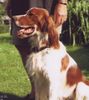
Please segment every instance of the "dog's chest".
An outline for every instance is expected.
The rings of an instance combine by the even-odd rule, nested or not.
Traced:
[[[32,59],[33,57],[33,68],[34,70],[38,70],[41,71],[41,70],[47,73],[48,71],[48,73],[52,73],[55,72],[56,74],[56,71],[60,71],[61,65],[62,56],[66,55],[65,54],[65,52],[61,53],[60,52],[59,50],[55,50],[47,48],[47,49],[44,50],[39,53],[35,54],[34,53]]]
[[[34,53],[30,56],[28,60],[30,62],[26,63],[28,64],[27,67],[27,71],[30,71],[28,73],[31,75],[35,74],[37,75],[35,76],[40,78],[41,74],[40,76],[40,73],[44,74],[42,75],[45,76],[45,77],[50,79],[50,81],[60,80],[64,78],[62,77],[65,77],[66,72],[62,73],[61,70],[61,61],[63,57],[66,53],[65,50],[60,51],[62,50],[60,49],[61,50],[56,50],[52,48],[47,48],[43,50],[38,53],[35,53],[34,55]]]

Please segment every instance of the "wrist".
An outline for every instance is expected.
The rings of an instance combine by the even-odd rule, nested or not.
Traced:
[[[58,2],[60,3],[58,4],[67,5],[67,3]]]
[[[59,5],[60,4],[67,5],[67,0],[58,0]]]

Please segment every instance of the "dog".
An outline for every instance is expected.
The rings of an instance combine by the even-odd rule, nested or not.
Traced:
[[[29,77],[32,77],[35,87],[35,96],[36,100],[89,100],[89,82],[82,73],[76,62],[67,52],[65,47],[63,43],[59,40],[58,35],[56,28],[56,26],[52,18],[49,14],[47,10],[42,8],[40,8],[34,7],[27,11],[25,15],[16,16],[12,17],[14,18],[17,25],[17,26],[21,27],[21,30],[18,31],[17,34],[18,37],[23,39],[24,38],[29,38],[36,36],[36,38],[31,40],[37,43],[31,48],[37,47],[35,51],[33,50],[28,59],[27,62],[26,66],[25,66],[29,75]],[[27,31],[26,33],[24,32]]]

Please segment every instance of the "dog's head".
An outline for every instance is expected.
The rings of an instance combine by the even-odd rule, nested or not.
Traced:
[[[25,15],[20,15],[12,17],[14,18],[17,25],[18,26],[21,28],[17,33],[18,37],[21,38],[25,38],[33,36],[36,34],[39,38],[40,36],[40,39],[46,37],[46,39],[48,43],[47,43],[49,46],[50,47],[58,48],[59,46],[59,42],[57,41],[59,41],[58,37],[58,33],[57,33],[55,24],[52,18],[51,16],[50,18],[48,11],[46,9],[34,7],[35,8],[31,8],[30,11],[29,9]],[[48,35],[48,40],[47,38]]]

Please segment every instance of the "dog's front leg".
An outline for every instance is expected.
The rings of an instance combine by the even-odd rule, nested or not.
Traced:
[[[50,82],[49,89],[49,100],[63,100],[61,91],[60,86],[60,82],[56,80],[60,80],[58,79],[59,77],[59,75],[53,74],[50,78],[49,76],[50,80],[49,78]]]

